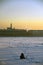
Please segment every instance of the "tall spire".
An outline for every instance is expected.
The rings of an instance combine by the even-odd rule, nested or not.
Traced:
[[[11,22],[10,27],[12,30],[12,24]]]

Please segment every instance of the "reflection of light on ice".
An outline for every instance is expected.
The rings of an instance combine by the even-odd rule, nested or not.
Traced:
[[[6,62],[2,61],[1,63],[2,65],[6,65]]]
[[[7,42],[1,42],[0,44],[0,48],[4,48],[9,46],[8,45]]]

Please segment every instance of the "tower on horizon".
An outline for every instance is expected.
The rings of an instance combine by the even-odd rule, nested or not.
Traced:
[[[10,27],[12,30],[12,24],[11,22]]]
[[[10,27],[7,27],[7,30],[14,30],[16,29],[12,27],[12,23],[11,22]]]

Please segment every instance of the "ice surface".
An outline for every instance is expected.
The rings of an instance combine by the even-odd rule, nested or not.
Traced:
[[[0,65],[43,65],[43,37],[0,37]],[[24,53],[24,54],[26,58],[26,59],[21,60],[20,58],[20,54],[23,53]]]

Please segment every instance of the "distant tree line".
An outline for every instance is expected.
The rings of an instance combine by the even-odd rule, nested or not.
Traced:
[[[29,31],[18,29],[14,29],[16,30],[13,29],[11,30],[0,30],[0,37],[4,36],[7,37],[5,36],[10,37],[41,37],[39,36],[43,37],[43,30],[27,30]]]

